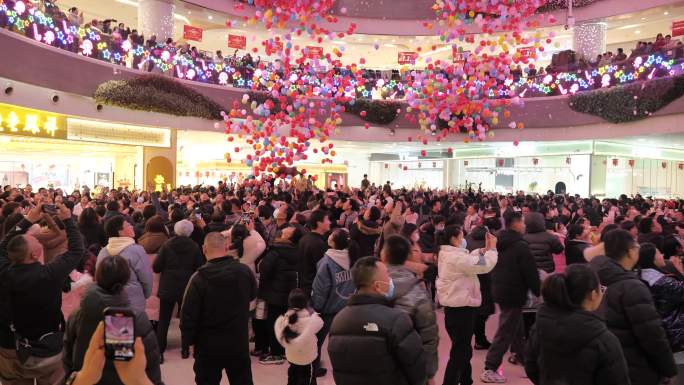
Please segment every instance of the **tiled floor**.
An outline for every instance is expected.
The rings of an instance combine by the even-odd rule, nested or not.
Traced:
[[[176,319],[169,330],[168,350],[165,355],[166,363],[162,365],[163,379],[166,385],[189,385],[194,384],[194,374],[192,369],[193,359],[181,360],[179,347],[180,341],[180,335]],[[252,364],[253,379],[255,385],[287,385],[287,363],[279,366],[263,366],[253,359]],[[443,313],[438,310],[438,320],[440,328],[440,342],[439,346],[440,360],[439,372],[436,377],[436,384],[441,385],[446,365],[449,357],[450,341],[443,325]],[[524,377],[524,371],[522,367],[510,365],[504,358],[504,373],[508,378],[508,384],[515,385],[530,385],[530,381]],[[479,375],[483,368],[486,351],[474,351],[472,362],[473,368],[474,384],[480,384]],[[494,316],[489,319],[487,326],[489,340],[493,339],[498,319]],[[330,370],[328,375],[318,379],[318,385],[335,385]],[[330,369],[327,353],[323,354],[324,365]],[[221,384],[228,384],[225,374]]]

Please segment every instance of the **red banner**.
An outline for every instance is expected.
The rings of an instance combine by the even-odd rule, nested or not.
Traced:
[[[241,49],[246,49],[246,37],[241,35],[235,35],[229,34],[228,37],[228,47],[232,48]]]
[[[417,52],[399,52],[398,55],[398,63],[401,64],[415,64],[416,60],[418,56]]]
[[[536,53],[536,48],[533,46],[528,46],[530,47],[525,47],[517,48],[517,52],[523,57],[521,58],[532,58]]]
[[[265,46],[265,52],[267,55],[271,55],[276,53],[283,52],[283,43],[282,41],[278,41],[272,40],[274,41],[267,40]]]
[[[673,37],[680,36],[684,35],[684,20],[680,20],[682,21],[673,21],[672,26],[672,35]]]
[[[200,42],[202,41],[203,31],[201,28],[195,27],[188,25],[184,25],[183,28],[183,39],[186,40],[191,40],[195,41]]]
[[[308,46],[306,47],[307,51],[307,57],[313,59],[321,58],[323,55],[323,48],[318,46]]]

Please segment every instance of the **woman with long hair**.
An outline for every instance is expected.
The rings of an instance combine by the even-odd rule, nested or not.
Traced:
[[[567,267],[565,272],[553,274],[546,279],[542,287],[544,302],[538,310],[537,319],[528,339],[525,366],[526,373],[535,385],[559,384],[570,385],[622,385],[630,382],[626,363],[619,340],[611,333],[602,321],[594,312],[599,308],[605,288],[600,285],[598,277],[586,264],[575,264]]]
[[[138,243],[142,246],[148,254],[156,254],[164,243],[169,239],[168,232],[160,215],[155,215],[148,219],[145,223],[143,235],[138,239]]]
[[[584,263],[588,262],[584,258],[584,250],[592,246],[589,239],[589,228],[578,224],[572,224],[567,227],[568,232],[565,244],[566,249],[565,253],[566,261],[566,266],[578,263]]]

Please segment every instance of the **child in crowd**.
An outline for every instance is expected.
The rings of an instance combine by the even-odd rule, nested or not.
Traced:
[[[323,326],[323,322],[318,314],[307,308],[307,297],[302,289],[293,289],[288,297],[289,308],[287,312],[276,320],[275,327],[276,337],[285,350],[287,360],[290,364],[288,371],[288,385],[316,385],[316,378],[313,374],[312,364],[317,357],[317,339],[316,334]]]

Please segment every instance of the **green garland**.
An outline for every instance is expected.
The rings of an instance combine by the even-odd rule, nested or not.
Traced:
[[[382,125],[388,124],[392,122],[397,118],[398,114],[397,110],[403,107],[402,103],[395,101],[381,100],[358,99],[345,104],[345,111],[362,117],[366,121],[373,124]],[[365,116],[361,116],[363,111],[365,111]]]
[[[684,75],[675,77],[668,77],[611,88],[607,90],[597,90],[573,95],[569,100],[571,109],[578,112],[594,115],[613,123],[624,123],[644,119],[673,101],[684,95]]]
[[[144,75],[132,79],[123,81],[117,80],[108,81],[100,84],[95,92],[94,97],[98,103],[117,106],[129,109],[157,112],[179,116],[188,116],[214,120],[222,120],[221,112],[223,108],[217,103],[203,95],[191,89],[180,82],[168,77],[157,75]]]

